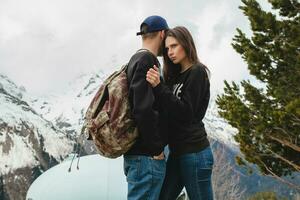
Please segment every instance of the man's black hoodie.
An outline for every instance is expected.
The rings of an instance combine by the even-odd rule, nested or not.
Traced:
[[[134,54],[131,58],[128,64],[127,73],[128,82],[129,88],[129,101],[133,118],[137,126],[139,134],[138,138],[136,142],[133,146],[125,155],[142,155],[151,156],[158,155],[162,152],[167,141],[167,118],[166,113],[163,109],[158,103],[153,94],[153,89],[150,84],[146,81],[146,77],[147,71],[155,65],[158,67],[160,66],[159,62],[156,57],[149,51],[145,50],[141,50]]]

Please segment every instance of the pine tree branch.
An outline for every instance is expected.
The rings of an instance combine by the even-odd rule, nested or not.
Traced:
[[[300,11],[300,7],[297,7],[295,2],[292,1],[291,4],[295,9]]]
[[[300,172],[300,166],[296,164],[289,160],[288,160],[285,158],[281,156],[273,151],[269,149],[266,150],[270,152],[277,158],[278,158],[286,163],[290,165],[294,168],[295,168],[296,171]]]
[[[299,119],[296,115],[292,114],[291,114],[293,117],[295,121],[300,122],[300,117]],[[299,93],[299,95],[300,95],[300,94]]]
[[[282,128],[278,127],[274,127],[275,130],[279,130],[287,136],[290,140],[291,142],[292,140],[292,139],[290,135],[287,131]]]
[[[291,182],[284,179],[275,174],[271,169],[267,167],[265,163],[261,160],[259,159],[260,162],[264,167],[271,175],[269,175],[265,174],[265,175],[276,179],[292,188],[294,188],[298,190],[299,192],[300,190],[300,186],[296,185],[293,183],[291,183]]]
[[[300,148],[299,146],[289,142],[289,141],[282,139],[280,139],[276,137],[272,136],[268,136],[269,138],[275,141],[279,142],[279,143],[289,147],[296,151],[300,152]]]

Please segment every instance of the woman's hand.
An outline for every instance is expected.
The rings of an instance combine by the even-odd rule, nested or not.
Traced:
[[[156,66],[155,64],[153,67],[154,68],[150,68],[147,73],[146,78],[146,80],[150,83],[153,88],[157,86],[160,82],[160,77],[159,70]]]

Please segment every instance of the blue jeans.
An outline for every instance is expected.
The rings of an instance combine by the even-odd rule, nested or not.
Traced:
[[[124,158],[124,171],[128,185],[128,189],[127,200],[158,200],[162,185],[164,180],[166,168],[166,160],[156,160],[148,156],[143,156],[125,155]]]
[[[211,180],[212,171],[213,163],[213,156],[210,146],[200,152],[185,154],[177,157],[172,155],[172,151],[170,154],[167,161],[167,167],[165,179],[162,188],[160,195],[160,200],[175,200],[185,186],[187,193],[190,200],[213,200],[213,194]]]

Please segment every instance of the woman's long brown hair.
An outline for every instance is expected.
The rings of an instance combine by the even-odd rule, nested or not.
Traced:
[[[200,61],[198,57],[197,52],[194,41],[191,34],[190,33],[185,27],[181,26],[176,27],[167,31],[165,39],[169,36],[175,38],[183,48],[189,60],[192,64],[196,64],[201,62]],[[164,69],[164,73],[163,71],[164,78],[167,84],[172,84],[172,82],[179,74],[181,70],[181,65],[179,64],[175,64],[169,59],[167,50],[165,47],[165,41],[164,43],[163,51]],[[206,66],[205,66],[207,70],[208,70]]]

